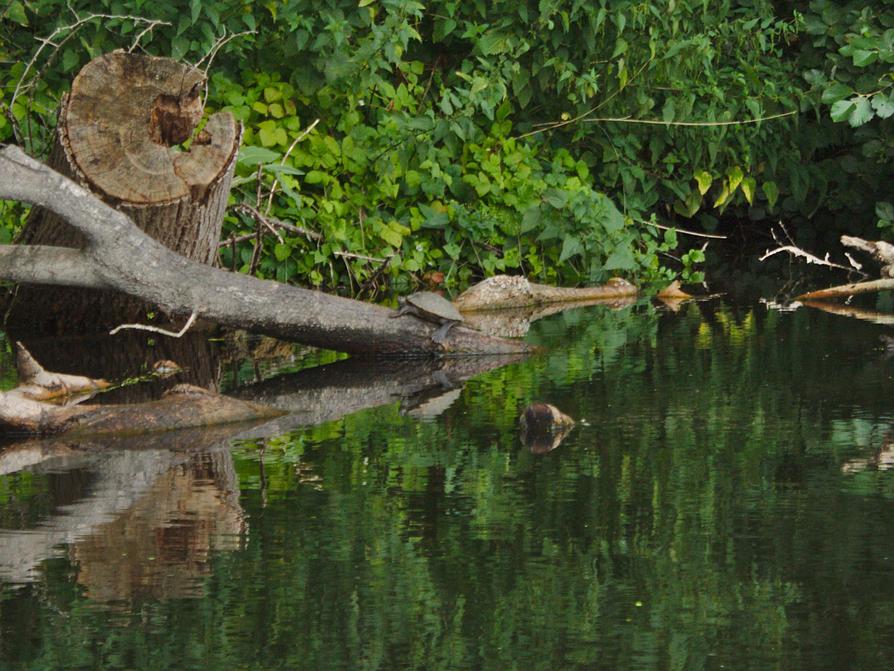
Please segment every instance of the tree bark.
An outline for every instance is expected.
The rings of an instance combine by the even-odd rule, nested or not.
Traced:
[[[201,117],[205,75],[196,68],[165,59],[116,51],[92,60],[79,72],[60,109],[55,145],[48,164],[129,216],[146,234],[183,256],[207,265],[214,262],[240,138],[240,127],[228,112],[213,115],[185,152],[175,146],[189,139]],[[133,297],[111,292],[20,287],[8,317],[22,330],[45,333],[95,332],[123,322],[142,320],[155,307]],[[85,237],[66,223],[65,218],[43,208],[35,208],[18,242],[22,244],[83,248]]]
[[[159,305],[173,314],[197,316],[211,321],[324,348],[358,354],[386,356],[422,356],[460,354],[511,354],[531,351],[525,343],[491,337],[461,326],[453,327],[443,344],[434,343],[431,338],[437,326],[408,315],[397,319],[391,309],[238,274],[192,262],[147,236],[124,214],[108,206],[85,189],[34,160],[13,146],[0,149],[0,198],[20,200],[42,206],[63,217],[85,237],[86,248],[79,250],[40,246],[28,249],[28,264],[17,258],[23,247],[0,245],[0,278],[21,282],[113,289]]]

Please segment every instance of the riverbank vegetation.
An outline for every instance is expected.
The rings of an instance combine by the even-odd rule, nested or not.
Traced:
[[[894,211],[884,190],[892,178],[894,91],[894,6],[889,3],[656,1],[487,3],[452,0],[273,0],[263,3],[222,0],[148,4],[141,0],[13,0],[0,16],[0,141],[18,143],[38,158],[47,154],[60,98],[77,71],[91,58],[116,48],[135,49],[196,63],[209,70],[208,112],[229,109],[246,127],[220,255],[222,265],[258,275],[355,295],[367,293],[385,281],[398,290],[426,281],[455,288],[495,273],[524,274],[544,283],[597,283],[619,274],[640,282],[672,278],[698,279],[704,239],[680,236],[668,226],[715,234],[746,221],[752,237],[781,219],[806,240],[841,231],[876,238],[892,233]],[[0,204],[0,242],[10,242],[25,216],[20,204]]]

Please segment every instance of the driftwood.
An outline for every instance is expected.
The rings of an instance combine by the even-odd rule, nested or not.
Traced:
[[[808,292],[796,297],[797,301],[817,300],[831,298],[846,298],[855,295],[865,293],[871,293],[894,289],[894,279],[880,279],[878,280],[840,285],[819,290]]]
[[[117,51],[94,59],[78,73],[60,108],[54,147],[48,164],[131,218],[141,230],[177,253],[199,263],[212,264],[216,260],[221,228],[241,134],[240,126],[228,112],[213,114],[187,151],[173,147],[189,139],[201,117],[205,74],[196,68],[167,59]],[[7,319],[19,329],[49,333],[97,332],[124,322],[141,320],[156,307],[116,292],[24,286],[18,290]],[[83,248],[85,237],[54,212],[36,206],[19,238],[17,244]]]
[[[462,312],[528,307],[559,303],[610,301],[637,296],[637,287],[620,278],[614,278],[604,285],[595,287],[570,288],[556,287],[531,283],[525,277],[500,275],[485,280],[471,287],[453,301],[457,308]]]
[[[453,328],[442,346],[431,341],[436,326],[412,317],[393,319],[391,309],[220,270],[190,261],[166,248],[140,231],[127,216],[104,204],[83,188],[12,147],[0,149],[0,197],[37,204],[60,215],[81,232],[87,245],[81,250],[44,246],[0,246],[0,278],[19,282],[117,290],[159,305],[174,314],[189,315],[194,312],[203,319],[320,347],[359,354],[394,356],[429,356],[443,354],[512,354],[531,350],[524,343],[494,338],[460,326]]]
[[[555,287],[531,283],[525,277],[498,275],[476,284],[453,301],[454,305],[463,312],[465,324],[478,330],[495,336],[519,338],[525,336],[533,322],[548,316],[570,309],[600,305],[607,308],[618,309],[631,305],[636,301],[638,292],[636,287],[623,279],[615,278],[600,286],[576,288]],[[674,281],[655,296],[674,311],[685,301],[694,300],[693,296],[681,290],[679,282]]]
[[[87,436],[105,434],[136,434],[270,418],[283,414],[276,409],[255,403],[225,397],[192,385],[182,384],[175,387],[158,400],[141,404],[115,405],[84,404],[96,392],[110,386],[107,382],[84,377],[47,372],[21,345],[17,343],[17,367],[21,384],[11,391],[0,393],[0,436],[15,434],[55,434],[64,433],[68,436]]]
[[[841,244],[869,254],[882,265],[880,272],[882,279],[840,285],[814,291],[807,292],[796,297],[796,301],[812,301],[833,298],[847,298],[854,295],[865,293],[871,293],[894,289],[894,246],[884,241],[868,241],[857,237],[845,235],[841,237]]]
[[[894,245],[883,241],[868,241],[857,237],[845,235],[841,237],[841,243],[846,246],[854,248],[869,254],[877,261],[881,264],[880,274],[884,277],[889,278],[894,278]]]

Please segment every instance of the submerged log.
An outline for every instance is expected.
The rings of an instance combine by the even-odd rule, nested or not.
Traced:
[[[76,76],[60,110],[55,145],[48,164],[131,218],[146,234],[181,255],[203,264],[214,263],[240,137],[240,127],[229,113],[215,113],[185,151],[177,146],[189,139],[201,117],[205,75],[196,68],[167,59],[115,51],[92,60]],[[21,331],[49,333],[99,331],[126,321],[141,320],[156,307],[133,297],[106,291],[19,287],[8,319]],[[28,245],[47,245],[80,249],[86,245],[86,237],[66,223],[66,218],[45,208],[35,207],[17,243]]]

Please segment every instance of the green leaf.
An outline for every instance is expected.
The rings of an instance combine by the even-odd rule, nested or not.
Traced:
[[[420,205],[419,208],[425,219],[421,226],[424,228],[443,228],[449,221],[449,214],[443,211],[439,211],[431,207],[424,205]]]
[[[24,27],[28,26],[27,16],[23,5],[19,0],[15,0],[8,8],[5,13],[0,14],[0,18],[8,18],[12,21]]]
[[[564,208],[568,200],[568,192],[562,189],[550,188],[552,189],[547,189],[543,196],[545,201],[555,209],[560,209]]]
[[[729,187],[729,183],[727,181],[724,185],[720,194],[716,198],[713,207],[724,207],[730,199],[732,192]]]
[[[618,247],[613,251],[604,264],[604,270],[629,270],[634,268],[636,264],[632,248],[626,244]]]
[[[624,226],[624,216],[607,196],[603,196],[604,210],[603,215],[601,219],[601,223],[606,232],[611,233],[615,233],[621,230]]]
[[[237,162],[242,165],[251,166],[270,163],[277,160],[281,157],[280,153],[260,147],[254,146],[247,146],[239,150]]]
[[[747,108],[752,114],[753,118],[757,119],[761,117],[762,113],[761,106],[759,101],[753,98],[750,98],[746,100],[745,104]]]
[[[171,60],[180,61],[189,49],[190,43],[189,39],[181,35],[173,38],[171,46]]]
[[[191,22],[193,25],[197,21],[203,4],[202,0],[190,0]]]
[[[877,116],[883,119],[886,119],[894,115],[894,93],[887,95],[883,93],[878,93],[872,97],[872,106]]]
[[[852,88],[842,83],[836,83],[823,91],[821,99],[824,104],[831,105],[852,95],[854,92]]]
[[[286,260],[292,254],[292,249],[290,245],[283,243],[277,243],[274,248],[274,254],[276,259],[281,262]]]
[[[749,205],[752,205],[756,187],[756,180],[752,177],[747,177],[742,180],[741,189]]]
[[[278,174],[282,174],[295,175],[299,176],[305,174],[305,171],[286,165],[281,165],[278,164],[274,165],[268,165],[266,169],[270,172]]]
[[[697,182],[699,194],[703,196],[709,189],[713,181],[713,177],[708,172],[703,170],[695,173],[694,177]]]
[[[371,5],[376,0],[360,0],[358,4],[358,7],[362,8]]]
[[[854,49],[852,56],[854,65],[858,67],[865,67],[875,62],[878,58],[878,51],[870,51],[858,49]]]
[[[259,128],[258,137],[264,147],[270,147],[278,144],[279,140],[277,131],[282,130],[282,129],[268,127]]]
[[[326,173],[318,170],[310,170],[305,177],[305,182],[309,184],[315,184],[320,183],[326,180],[328,176]]]
[[[674,102],[672,98],[668,98],[663,107],[662,112],[662,117],[663,121],[668,122],[672,122],[675,117],[675,107]]]
[[[744,177],[742,169],[738,166],[732,166],[727,172],[729,190],[731,194],[738,188]]]
[[[520,232],[523,234],[535,229],[539,227],[541,219],[541,210],[539,205],[535,205],[528,208],[523,215],[521,225]]]
[[[397,249],[401,247],[403,237],[397,232],[388,227],[383,227],[379,232],[379,236],[389,244]]]
[[[63,54],[62,65],[64,71],[68,72],[75,68],[78,65],[79,59],[77,52],[73,49],[66,49]]]
[[[572,257],[583,253],[584,249],[579,239],[568,235],[564,240],[562,249],[559,260],[559,263],[563,263],[568,259]]]
[[[778,187],[774,181],[767,181],[762,184],[762,190],[768,201],[769,206],[772,209],[777,201],[779,193]]]
[[[879,201],[876,203],[875,212],[877,217],[881,220],[879,223],[885,222],[889,225],[894,222],[894,204],[886,201]]]
[[[855,106],[855,102],[852,98],[848,100],[842,100],[835,102],[832,106],[830,114],[833,121],[836,122],[840,122],[846,120]]]
[[[280,100],[282,97],[282,92],[280,89],[272,87],[266,87],[263,92],[264,98],[268,103]]]
[[[875,115],[870,101],[866,96],[861,96],[856,99],[855,106],[848,118],[849,126],[856,128],[870,121]]]

